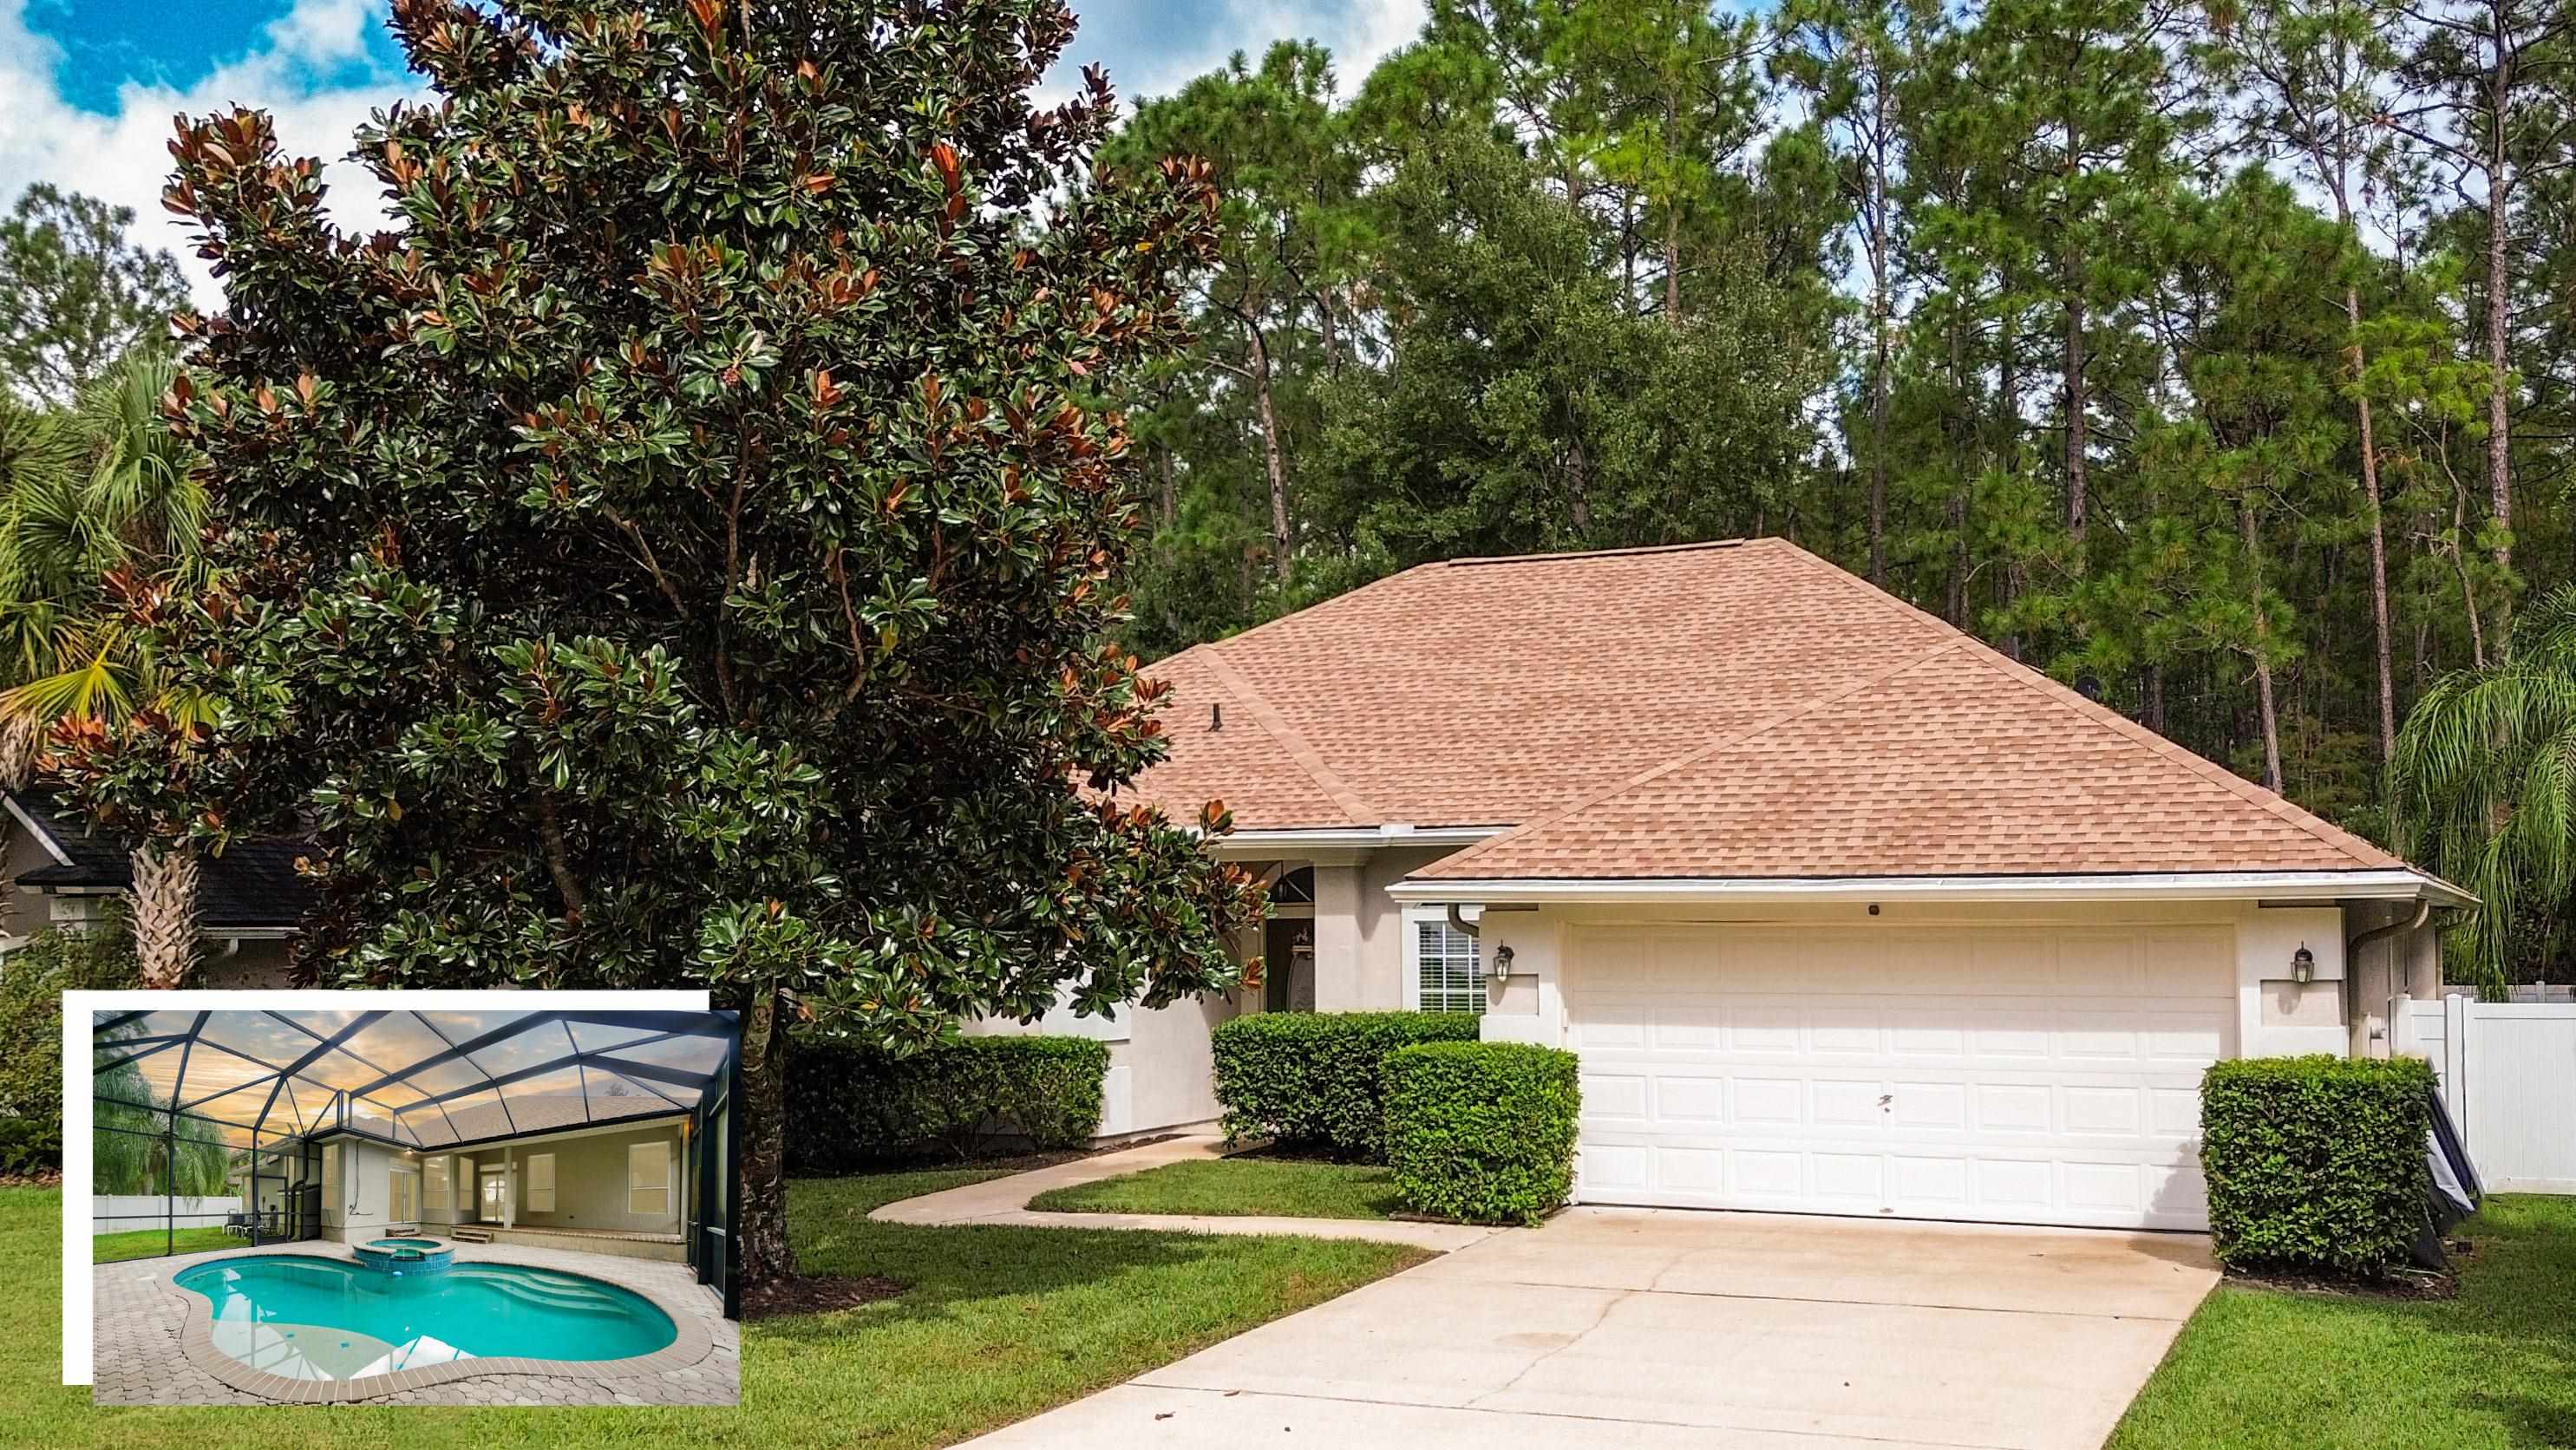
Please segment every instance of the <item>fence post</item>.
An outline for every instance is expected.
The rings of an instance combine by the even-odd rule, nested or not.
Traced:
[[[2470,998],[2454,993],[2443,996],[2445,1054],[2443,1081],[2448,1089],[2446,1096],[2455,1124],[2465,1143],[2474,1144],[2470,1097],[2467,1080],[2468,1062],[2471,1050],[2468,1040],[2470,1018],[2467,1009]]]

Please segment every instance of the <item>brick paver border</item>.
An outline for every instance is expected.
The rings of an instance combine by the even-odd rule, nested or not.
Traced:
[[[150,1294],[130,1302],[177,1325],[177,1345],[188,1364],[238,1395],[270,1403],[351,1403],[400,1396],[461,1380],[491,1379],[498,1390],[521,1389],[516,1398],[567,1404],[616,1404],[668,1398],[649,1389],[664,1377],[708,1362],[719,1346],[709,1323],[712,1293],[694,1285],[707,1302],[687,1303],[656,1282],[655,1262],[615,1256],[455,1243],[456,1263],[519,1266],[590,1277],[640,1295],[667,1316],[676,1328],[673,1343],[652,1353],[611,1360],[585,1361],[504,1357],[465,1359],[348,1380],[312,1381],[278,1376],[236,1360],[212,1343],[212,1302],[206,1295],[176,1285],[179,1272],[210,1261],[281,1255],[322,1258],[354,1265],[358,1261],[338,1244],[308,1241],[96,1266],[98,1275],[140,1267],[155,1270]],[[109,1296],[102,1292],[96,1299],[99,1381],[110,1380],[110,1348],[131,1338],[108,1333]],[[739,1397],[738,1359],[725,1367],[735,1403]]]

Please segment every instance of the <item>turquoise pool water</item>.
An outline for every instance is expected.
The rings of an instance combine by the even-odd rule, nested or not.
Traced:
[[[558,1360],[608,1360],[649,1353],[673,1343],[677,1332],[668,1315],[637,1294],[593,1278],[519,1266],[463,1264],[433,1275],[393,1275],[335,1260],[293,1254],[212,1261],[183,1270],[173,1282],[212,1301],[214,1345],[237,1360],[288,1378],[346,1380],[468,1358],[519,1357]]]

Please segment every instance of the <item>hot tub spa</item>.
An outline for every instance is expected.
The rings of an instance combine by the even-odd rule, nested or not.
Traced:
[[[174,1285],[205,1297],[212,1308],[210,1335],[215,1349],[246,1366],[295,1380],[352,1380],[469,1359],[515,1358],[566,1361],[611,1361],[650,1354],[672,1344],[679,1335],[671,1316],[638,1293],[586,1276],[524,1266],[470,1263],[429,1274],[386,1272],[333,1259],[295,1254],[215,1260],[180,1271]]]
[[[402,1273],[444,1271],[453,1264],[453,1248],[437,1240],[425,1238],[383,1238],[349,1246],[362,1266],[383,1272]]]

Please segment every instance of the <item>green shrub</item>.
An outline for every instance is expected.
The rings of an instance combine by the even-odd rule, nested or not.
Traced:
[[[1570,1189],[1579,1100],[1576,1057],[1568,1052],[1526,1044],[1491,1042],[1442,1042],[1403,1048],[1386,1061],[1386,1154],[1400,1197],[1416,1212],[1472,1222],[1533,1224],[1566,1201]]]
[[[61,1128],[58,1120],[50,1122],[28,1119],[0,1119],[0,1178],[39,1176],[59,1170],[61,1154]]]
[[[62,1084],[60,993],[75,990],[108,990],[139,987],[140,977],[130,936],[121,928],[103,927],[85,931],[42,930],[0,963],[0,1125],[28,1124],[0,1138],[0,1172],[27,1173],[58,1168],[61,1162]]]
[[[1109,1048],[1096,1040],[1058,1036],[973,1037],[899,1058],[867,1047],[828,1042],[799,1042],[791,1049],[787,1090],[788,1172],[804,1176],[829,1176],[937,1152],[963,1159],[981,1152],[1062,1149],[1084,1145],[1099,1128]]]
[[[2417,1059],[2356,1060],[2322,1056],[2223,1060],[2206,1070],[2201,1094],[2202,1150],[2216,1256],[2227,1267],[2375,1276],[2405,1262],[2427,1218],[2429,1104],[2435,1078],[2429,1064]]]
[[[1379,1012],[1329,1013],[1281,1012],[1242,1016],[1221,1024],[1213,1034],[1215,1092],[1222,1109],[1221,1127],[1229,1142],[1267,1136],[1291,1148],[1322,1149],[1340,1156],[1375,1161],[1382,1157],[1384,1062],[1395,1051],[1422,1042],[1476,1040],[1479,1018],[1469,1013]]]

